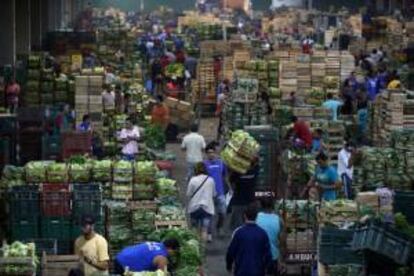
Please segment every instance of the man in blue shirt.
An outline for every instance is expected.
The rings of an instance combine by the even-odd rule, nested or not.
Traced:
[[[342,102],[334,99],[332,93],[327,93],[327,100],[321,105],[325,108],[331,110],[332,118],[333,121],[337,121],[337,117],[339,106],[340,108],[343,104]]]
[[[328,165],[328,157],[325,153],[321,153],[316,156],[317,165],[314,176],[310,179],[307,185],[307,190],[313,188],[317,188],[322,194],[322,199],[327,201],[336,200],[336,190],[339,184],[338,181],[337,171],[332,167]]]
[[[218,235],[224,223],[224,217],[226,213],[227,209],[226,204],[225,193],[227,189],[226,181],[227,171],[226,167],[222,160],[217,156],[216,149],[216,144],[210,143],[206,148],[206,152],[207,158],[204,162],[206,168],[209,176],[213,178],[215,183],[216,193],[217,195],[215,199],[215,208],[218,218],[216,228]],[[207,240],[212,241],[212,233],[213,227],[211,223]]]
[[[245,210],[244,214],[245,224],[242,226],[236,229],[234,233],[226,254],[226,267],[229,272],[233,272],[233,276],[265,276],[267,270],[270,266],[272,262],[272,257],[268,237],[265,231],[255,223],[257,216],[257,210],[255,206],[251,205]]]
[[[161,243],[155,242],[147,242],[128,247],[124,249],[115,257],[114,268],[116,274],[123,275],[127,267],[132,272],[137,272],[163,270],[164,272],[167,268],[168,262],[168,257],[176,254],[180,247],[179,242],[175,239],[168,239]]]
[[[284,244],[281,242],[282,236],[282,221],[278,215],[274,211],[274,200],[270,197],[261,199],[261,204],[263,209],[258,215],[256,221],[257,225],[262,228],[266,232],[269,239],[271,252],[272,256],[273,265],[270,267],[269,272],[272,275],[278,275],[278,262],[281,261],[283,255],[280,249],[281,244]]]
[[[378,93],[379,95],[379,81],[378,77],[373,74],[375,73],[370,72],[367,77],[366,80],[365,87],[368,95],[368,99],[371,101],[374,101],[377,95]]]
[[[84,132],[88,132],[92,130],[91,122],[90,120],[90,116],[87,114],[85,114],[82,119],[82,123],[80,123],[78,127],[78,131]]]

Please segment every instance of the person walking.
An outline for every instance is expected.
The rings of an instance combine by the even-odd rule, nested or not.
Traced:
[[[271,275],[279,275],[279,263],[281,263],[282,258],[281,245],[285,245],[282,239],[282,234],[283,224],[281,218],[274,211],[274,200],[270,197],[266,197],[261,200],[261,204],[262,210],[258,215],[256,219],[257,225],[263,229],[266,233],[268,237],[272,256],[272,264],[269,269],[268,274]]]
[[[244,174],[236,173],[238,172],[231,171],[229,176],[229,180],[233,193],[230,203],[231,216],[230,217],[230,229],[233,231],[238,227],[243,224],[243,216],[244,212],[249,205],[255,202],[255,188],[259,170],[257,159],[252,162],[251,168]]]
[[[190,132],[184,137],[181,146],[182,150],[186,152],[187,172],[187,177],[186,182],[189,181],[193,174],[195,164],[203,161],[203,152],[206,146],[205,140],[204,140],[203,136],[198,133],[198,126],[194,124],[190,127]]]
[[[226,166],[222,160],[218,157],[216,149],[216,144],[209,144],[206,148],[206,152],[207,158],[204,162],[208,175],[214,179],[215,185],[216,195],[214,202],[217,215],[217,220],[216,231],[219,236],[224,223],[225,215],[227,210],[225,194],[227,189],[227,170]],[[213,227],[213,223],[211,223],[208,235],[208,240],[212,240]]]
[[[214,198],[216,195],[216,191],[214,179],[207,174],[207,171],[203,162],[200,162],[195,165],[194,175],[189,182],[187,190],[188,205],[187,210],[190,216],[192,227],[197,229],[203,242],[208,241],[208,231],[212,222],[212,219],[215,213]]]
[[[291,120],[292,120],[293,126],[293,131],[295,135],[295,144],[298,144],[298,146],[302,146],[306,148],[307,149],[311,149],[312,143],[312,134],[310,129],[308,125],[305,121],[301,120],[300,120],[295,116],[293,116]]]
[[[251,205],[244,211],[244,220],[245,224],[234,231],[232,239],[226,253],[226,267],[228,272],[235,276],[266,276],[266,271],[272,263],[272,258],[269,240],[267,233],[260,227],[256,224],[257,214],[257,210],[255,206]]]
[[[345,197],[348,199],[352,199],[352,185],[353,171],[353,167],[350,161],[355,148],[354,144],[352,142],[349,142],[345,143],[343,148],[339,151],[338,156],[338,163],[337,172],[344,186]]]
[[[76,239],[74,247],[75,255],[80,256],[80,266],[78,269],[74,269],[70,271],[69,276],[74,275],[79,275],[90,276],[98,274],[101,275],[107,275],[108,273],[109,263],[108,244],[105,238],[99,234],[95,232],[94,226],[95,224],[95,220],[92,216],[86,215],[82,217],[81,226],[82,235]]]
[[[167,239],[161,243],[155,242],[145,242],[124,248],[116,257],[114,263],[114,272],[118,275],[124,275],[126,268],[132,272],[154,271],[159,270],[166,272],[169,261],[168,258],[177,254],[180,248],[180,245],[177,239]]]
[[[151,113],[151,122],[160,126],[165,131],[170,123],[170,111],[169,107],[164,104],[162,96],[158,96],[156,104],[153,107]]]

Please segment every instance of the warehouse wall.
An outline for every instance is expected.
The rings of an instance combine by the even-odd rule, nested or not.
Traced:
[[[14,15],[13,11],[14,7],[13,6],[14,0],[1,0],[0,11],[0,65],[9,64],[13,64],[13,57],[15,56],[14,45]]]

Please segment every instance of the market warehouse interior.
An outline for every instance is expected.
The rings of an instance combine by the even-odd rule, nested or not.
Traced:
[[[414,81],[414,3],[408,0],[333,1],[325,0],[1,0],[0,5],[0,226],[0,275],[84,276],[103,275],[136,276],[267,276],[271,275],[370,276],[414,276]]]

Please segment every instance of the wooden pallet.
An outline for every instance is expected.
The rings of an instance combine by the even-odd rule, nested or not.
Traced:
[[[79,256],[75,255],[46,255],[45,252],[42,256],[41,260],[42,276],[67,276],[69,271],[73,268],[77,268],[79,263]]]

